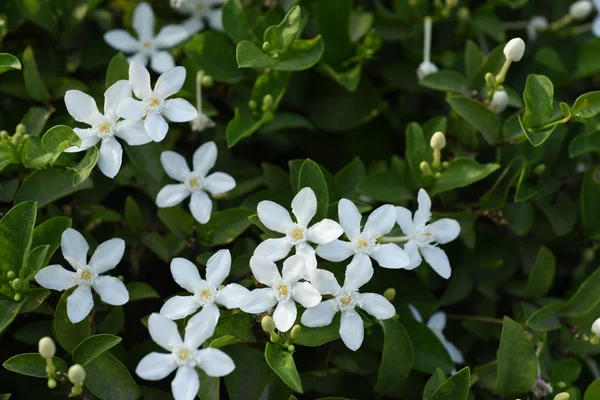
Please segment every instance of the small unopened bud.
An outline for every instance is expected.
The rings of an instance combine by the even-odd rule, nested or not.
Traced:
[[[433,63],[429,61],[423,61],[419,66],[417,70],[417,75],[419,79],[420,80],[424,79],[427,76],[434,73],[438,72],[438,67]]]
[[[269,42],[263,42],[262,47],[263,51],[268,52],[271,50],[271,46]]]
[[[438,179],[441,177],[441,173],[440,172],[436,172],[434,175],[435,178]]]
[[[432,149],[437,150],[442,150],[446,145],[446,140],[445,135],[441,132],[437,131],[439,132],[434,133],[430,141],[430,145]]]
[[[450,163],[447,161],[443,161],[441,165],[442,165],[442,169],[443,167],[444,169],[449,167]]]
[[[46,358],[50,358],[54,356],[56,352],[56,347],[54,342],[51,338],[46,336],[46,337],[41,338],[38,343],[38,350],[41,356],[46,359]]]
[[[211,87],[214,83],[212,76],[208,75],[203,75],[201,79],[201,85],[207,87]]]
[[[279,333],[273,332],[271,332],[270,335],[270,341],[274,343],[277,343],[279,340]]]
[[[505,46],[503,51],[505,56],[507,60],[513,62],[517,62],[521,60],[524,54],[525,48],[525,42],[520,38],[513,38]]]
[[[272,317],[267,315],[262,318],[261,322],[261,326],[263,330],[267,333],[273,333],[275,330],[275,325],[274,321]]]
[[[289,345],[287,348],[288,351],[291,352],[295,351],[295,346],[293,345]]]
[[[8,273],[7,271],[6,277],[7,275],[7,279],[12,280],[16,278],[16,273],[13,271],[9,271]]]
[[[22,297],[20,293],[16,293],[13,298],[14,301],[17,302],[21,301]]]
[[[16,126],[16,133],[23,134],[27,133],[26,132],[26,126],[23,124],[21,123]]]
[[[592,325],[591,330],[596,336],[600,337],[600,318],[597,318]]]
[[[470,19],[470,11],[466,6],[465,8],[464,6],[460,8],[457,13],[457,17],[460,22],[465,23],[469,21]]]
[[[273,96],[270,94],[268,94],[264,96],[262,106],[262,111],[265,112],[269,111],[273,105]]]
[[[85,379],[86,375],[84,368],[80,365],[78,364],[74,364],[69,368],[68,373],[68,377],[69,381],[75,385],[81,385]]]
[[[424,175],[422,176],[432,176],[433,174],[433,172],[430,166],[426,161],[422,161],[419,166],[422,174]]]
[[[446,0],[446,5],[448,8],[452,8],[457,6],[458,4],[458,0]]]
[[[570,398],[570,394],[566,392],[564,392],[557,394],[554,398],[554,400],[569,400]]]
[[[561,389],[567,388],[566,387],[568,386],[565,381],[560,381],[554,386]]]
[[[393,301],[396,295],[396,291],[395,288],[387,288],[384,292],[383,296],[389,301]]]
[[[588,0],[579,0],[572,4],[569,8],[569,16],[573,19],[577,21],[581,21],[586,19],[591,13],[593,9],[592,2]]]
[[[496,82],[494,76],[491,72],[487,72],[485,75],[485,77],[486,85],[490,88],[495,88],[496,86]]]
[[[47,384],[48,388],[51,389],[55,389],[57,387],[57,383],[55,379],[51,378],[49,378]]]
[[[297,339],[299,336],[301,332],[301,326],[297,324],[293,326],[291,331],[290,334],[290,338],[293,339]]]
[[[252,100],[249,100],[248,104],[248,108],[249,107],[251,111],[255,111],[257,109],[257,105],[256,101]]]
[[[503,90],[502,91],[496,90],[492,96],[491,102],[488,106],[489,109],[495,113],[498,114],[502,113],[506,108],[508,104],[508,100],[509,100],[507,92]]]
[[[545,172],[546,168],[545,164],[540,164],[536,166],[534,170],[534,174],[539,176]]]

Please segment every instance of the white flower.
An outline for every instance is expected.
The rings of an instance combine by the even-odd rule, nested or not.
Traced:
[[[191,262],[183,258],[176,258],[172,260],[170,268],[174,279],[181,287],[194,295],[190,296],[173,296],[161,308],[160,313],[170,319],[174,320],[184,318],[194,313],[201,307],[202,312],[213,316],[215,326],[218,321],[220,313],[217,305],[222,305],[229,309],[238,308],[246,301],[249,291],[239,284],[232,283],[220,289],[218,288],[229,274],[231,266],[231,256],[229,250],[218,250],[208,261],[206,268],[206,280],[202,279],[195,265]]]
[[[221,31],[223,30],[222,19],[222,10],[223,0],[180,0],[172,2],[172,6],[178,12],[191,16],[181,25],[188,30],[189,34],[193,34],[202,30],[205,29],[205,20],[207,20],[209,24],[213,29]]]
[[[323,270],[314,271],[313,282],[323,293],[334,295],[333,299],[323,301],[318,305],[305,311],[301,318],[301,324],[310,327],[321,327],[329,325],[338,311],[342,312],[339,331],[341,339],[348,348],[355,351],[361,346],[364,338],[364,328],[362,319],[355,309],[357,306],[379,320],[384,320],[393,317],[396,313],[394,306],[382,295],[374,293],[359,293],[359,288],[368,282],[373,277],[373,268],[369,266],[362,266],[355,262],[351,262],[346,269],[345,279],[343,287],[340,286],[331,272]]]
[[[67,90],[64,99],[68,112],[76,121],[84,123],[91,127],[86,129],[74,128],[75,133],[81,138],[82,142],[79,147],[71,147],[65,151],[70,152],[78,152],[86,150],[94,146],[101,141],[98,163],[99,167],[103,174],[110,178],[114,178],[121,168],[123,148],[115,137],[121,138],[131,146],[142,145],[152,141],[145,129],[142,121],[120,120],[116,110],[121,101],[127,98],[131,98],[131,89],[127,80],[120,80],[107,89],[104,95],[104,114],[100,113],[94,99],[90,96],[78,90]]]
[[[600,37],[600,0],[593,0],[593,4],[598,14],[594,19],[593,23],[592,24],[592,31],[595,37]]]
[[[67,314],[69,319],[73,324],[82,321],[92,310],[94,303],[91,288],[95,291],[105,303],[117,306],[127,303],[129,299],[129,294],[123,282],[113,276],[101,276],[101,274],[116,267],[123,256],[125,248],[124,240],[117,238],[109,240],[99,245],[88,263],[87,256],[89,245],[81,234],[76,230],[69,228],[62,234],[61,245],[63,256],[76,272],[70,271],[59,265],[50,265],[40,270],[35,276],[36,282],[47,289],[62,291],[77,287],[67,299]]]
[[[134,61],[147,66],[149,58],[151,63],[151,68],[158,73],[163,73],[173,68],[175,64],[173,57],[168,51],[164,50],[172,47],[189,37],[189,32],[185,27],[174,25],[167,25],[162,28],[156,36],[154,36],[155,18],[152,8],[146,3],[142,2],[136,8],[134,12],[132,24],[134,31],[138,34],[138,39],[134,38],[127,31],[122,29],[112,30],[105,33],[104,40],[112,47],[125,53],[136,53],[129,58],[130,63]]]
[[[538,32],[543,31],[548,29],[549,25],[548,21],[545,17],[541,16],[533,16],[529,22],[526,29],[529,40],[534,41],[537,39]]]
[[[453,344],[447,340],[443,334],[446,324],[446,314],[442,312],[437,312],[431,316],[426,325],[436,336],[444,346],[450,356],[452,361],[456,364],[464,364],[464,358],[462,352]],[[423,323],[423,318],[415,307],[411,303],[408,306],[412,315],[418,322]]]
[[[591,330],[596,336],[600,337],[600,318],[597,318],[592,325]]]
[[[254,251],[254,255],[266,258],[273,261],[277,261],[286,257],[294,246],[297,253],[305,257],[307,277],[316,268],[317,264],[314,248],[309,245],[309,241],[318,244],[327,244],[340,237],[343,232],[342,227],[336,222],[330,219],[324,219],[308,228],[308,226],[317,211],[317,200],[314,192],[310,187],[305,187],[298,192],[292,201],[292,212],[296,218],[296,222],[293,222],[287,210],[278,204],[271,201],[261,201],[257,207],[257,213],[261,222],[269,229],[285,235],[281,238],[271,238],[260,243]]]
[[[338,204],[338,210],[339,220],[349,241],[335,240],[327,244],[319,245],[316,249],[316,254],[327,260],[337,262],[342,261],[353,255],[353,259],[362,265],[366,264],[371,266],[370,257],[376,260],[381,267],[397,269],[407,266],[410,260],[404,251],[397,245],[392,243],[386,244],[377,243],[378,238],[390,232],[396,223],[396,212],[393,205],[383,205],[370,214],[361,233],[361,214],[353,202],[347,199],[341,199]]]
[[[497,114],[502,113],[506,109],[509,100],[507,92],[503,90],[497,90],[493,93],[491,101],[488,106],[490,110]]]
[[[525,48],[526,47],[524,41],[520,38],[513,38],[506,44],[503,50],[506,60],[513,62],[517,62],[521,60],[524,54]]]
[[[180,98],[166,99],[181,90],[187,73],[184,67],[176,67],[160,75],[153,90],[151,89],[150,75],[144,66],[136,62],[132,62],[129,67],[129,81],[134,93],[141,101],[130,97],[122,101],[117,108],[117,114],[124,119],[139,120],[144,119],[144,125],[148,134],[154,141],[159,142],[165,138],[169,127],[164,117],[173,122],[188,122],[197,117],[197,111],[187,100]]]
[[[427,224],[431,217],[431,201],[425,190],[420,189],[418,195],[418,208],[413,217],[411,212],[407,209],[403,207],[396,207],[397,215],[397,221],[400,227],[409,240],[404,246],[404,250],[408,255],[411,261],[409,268],[415,268],[422,262],[421,255],[432,268],[441,276],[447,280],[451,274],[451,267],[447,256],[445,252],[436,245],[439,244],[444,244],[456,239],[460,232],[460,225],[456,220],[445,218],[437,221],[431,224]]]
[[[163,379],[177,369],[176,375],[171,384],[174,400],[192,400],[196,398],[200,387],[200,383],[196,367],[200,368],[207,375],[211,377],[221,377],[227,375],[233,371],[235,367],[233,360],[221,350],[212,348],[200,349],[201,345],[214,334],[215,327],[210,319],[210,315],[200,313],[192,317],[186,325],[184,341],[180,335],[175,322],[158,313],[153,313],[148,320],[148,326],[150,335],[155,343],[171,353],[168,354],[153,352],[145,356],[139,363],[136,369],[136,374],[144,379],[154,381]]]
[[[297,315],[296,302],[307,308],[316,306],[321,300],[321,294],[310,282],[299,282],[305,274],[305,262],[303,257],[297,255],[285,259],[281,275],[275,263],[263,257],[253,256],[250,260],[250,266],[256,280],[268,287],[256,289],[250,292],[247,302],[241,308],[244,312],[256,314],[264,312],[276,306],[273,317],[277,329],[282,332],[286,332],[293,326]]]
[[[432,33],[432,18],[428,15],[424,20],[424,35],[423,58],[423,62],[419,66],[417,70],[417,75],[419,80],[423,80],[426,76],[439,71],[436,65],[430,61],[430,56]]]
[[[190,208],[192,214],[199,223],[204,224],[209,221],[212,210],[212,201],[206,192],[216,195],[231,191],[236,185],[235,180],[229,175],[222,172],[215,172],[207,176],[208,171],[214,167],[217,157],[217,148],[215,142],[207,142],[196,150],[193,156],[193,171],[190,170],[185,159],[177,153],[170,151],[166,151],[161,154],[161,162],[167,174],[173,179],[182,183],[167,185],[161,189],[157,196],[156,201],[157,206],[162,208],[175,206],[191,195]]]
[[[589,16],[593,9],[592,1],[587,0],[580,0],[573,3],[569,8],[569,15],[575,20],[580,21],[584,20]]]

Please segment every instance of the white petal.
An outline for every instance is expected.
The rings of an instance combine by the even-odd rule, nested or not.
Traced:
[[[175,67],[175,62],[173,57],[170,52],[165,50],[166,51],[159,51],[152,53],[151,58],[151,62],[150,66],[152,70],[159,74],[164,73],[170,70]]]
[[[123,282],[117,278],[112,276],[100,276],[94,279],[93,287],[103,301],[108,304],[118,306],[127,303],[129,299],[129,294]]]
[[[51,265],[41,269],[36,273],[35,278],[36,282],[41,286],[48,289],[61,291],[66,290],[76,285],[76,280],[79,276],[74,272],[66,269],[59,265]]]
[[[414,223],[413,225],[412,215],[411,211],[403,207],[396,207],[396,220],[398,224],[402,230],[405,235],[412,235],[415,230]]]
[[[132,93],[131,87],[128,80],[119,80],[112,85],[105,91],[104,96],[104,112],[106,117],[112,119],[117,120],[116,110],[122,100],[131,97]]]
[[[272,261],[266,258],[254,255],[250,260],[250,267],[255,278],[259,282],[267,286],[272,286],[276,283],[280,281],[282,278],[275,263]]]
[[[151,142],[152,140],[148,134],[145,129],[144,122],[140,120],[121,120],[115,125],[116,131],[114,135],[124,140],[128,145],[133,146],[137,146],[146,144]]]
[[[89,125],[94,125],[101,114],[99,112],[95,100],[87,94],[78,90],[68,90],[65,94],[64,100],[69,113],[76,121],[88,124]]]
[[[203,30],[205,26],[205,25],[201,18],[197,16],[193,15],[192,16],[185,20],[181,25],[183,27],[188,31],[188,34],[194,34]]]
[[[129,63],[133,63],[134,62],[142,65],[145,66],[148,64],[148,58],[149,60],[148,54],[142,52],[138,52],[131,56],[127,58],[127,59]]]
[[[355,351],[361,346],[364,338],[364,331],[363,322],[359,314],[352,310],[343,311],[342,313],[339,332],[342,340],[349,349]]]
[[[302,226],[307,227],[310,221],[316,213],[317,209],[317,200],[314,191],[309,187],[305,187],[298,192],[292,201],[292,212],[295,216],[298,224]]]
[[[72,146],[65,150],[65,152],[74,153],[84,151],[96,145],[101,139],[97,136],[98,131],[94,128],[80,129],[82,128],[73,128],[73,131],[79,136],[82,141],[81,146]]]
[[[184,345],[190,349],[197,349],[210,337],[214,334],[219,315],[219,309],[213,304],[206,306],[201,312],[193,316],[188,322],[185,329]]]
[[[307,240],[308,240],[317,244],[325,244],[329,243],[338,238],[343,234],[343,230],[341,226],[336,222],[330,219],[323,219],[323,220],[313,225],[308,229],[307,234]]]
[[[207,223],[210,219],[212,211],[212,201],[206,193],[206,192],[200,190],[192,193],[190,204],[190,210],[195,219],[200,223],[203,224]]]
[[[87,265],[87,253],[89,249],[89,246],[84,237],[77,231],[71,228],[69,228],[63,232],[61,239],[61,248],[63,256],[75,269],[80,268]]]
[[[94,305],[93,298],[90,286],[86,285],[79,285],[67,299],[67,315],[70,321],[74,324],[80,322],[88,316]]]
[[[316,306],[308,309],[304,312],[301,318],[301,323],[308,327],[322,327],[330,325],[337,311],[336,306],[336,300],[331,299],[329,300],[323,301]]]
[[[160,48],[169,48],[173,47],[182,41],[189,37],[189,33],[184,27],[177,25],[167,25],[162,27],[159,32],[154,39],[154,45]]]
[[[181,287],[185,289],[190,293],[194,293],[196,288],[201,285],[203,281],[196,266],[191,262],[184,258],[178,257],[171,260],[170,268],[172,275],[176,283]]]
[[[360,296],[360,300],[362,303],[361,308],[374,317],[380,320],[385,320],[393,317],[396,313],[394,306],[383,296],[379,294],[373,293],[361,293]]]
[[[592,31],[595,37],[600,37],[600,16],[595,17],[592,24]],[[597,6],[597,9],[600,9],[600,6]]]
[[[368,255],[359,253],[358,253],[356,254],[355,254],[351,262],[352,264],[356,264],[361,268],[373,268],[373,265],[371,259]]]
[[[165,138],[169,128],[168,124],[160,113],[153,113],[147,115],[144,121],[144,125],[147,132],[154,142],[159,142]]]
[[[463,364],[464,362],[464,358],[462,353],[455,345],[450,342],[446,340],[443,344],[444,344],[444,346],[448,352],[452,360],[455,364]]]
[[[152,90],[150,80],[150,75],[147,69],[141,64],[135,62],[131,62],[129,68],[129,79],[132,89],[134,93],[138,98],[142,100],[146,100],[151,97]]]
[[[206,177],[203,184],[203,188],[209,192],[214,195],[225,193],[231,190],[236,186],[236,182],[233,177],[225,173],[221,172],[216,172]]]
[[[347,199],[343,198],[338,203],[338,215],[340,223],[347,237],[351,240],[360,235],[361,225],[361,221],[362,217],[358,209],[355,204],[351,201]]]
[[[175,400],[194,400],[197,396],[200,385],[199,377],[194,367],[186,366],[180,366],[177,371],[175,378],[171,383],[172,393]]]
[[[222,8],[217,8],[219,9],[213,9],[209,11],[207,11],[206,15],[205,15],[208,20],[210,25],[213,30],[222,31],[223,31],[222,16]]]
[[[299,282],[294,286],[295,292],[293,298],[296,302],[300,303],[303,307],[307,308],[314,307],[321,302],[322,297],[318,290],[312,285],[308,282]]]
[[[170,184],[162,188],[159,192],[156,199],[156,203],[159,208],[172,207],[179,204],[190,195],[190,194],[185,184]]]
[[[329,243],[317,246],[316,251],[317,255],[326,260],[337,262],[342,261],[354,254],[354,249],[352,243],[338,240],[335,240]]]
[[[168,376],[172,372],[177,368],[176,364],[172,354],[164,354],[153,352],[144,357],[139,363],[136,368],[136,374],[143,379],[153,381],[161,380]]]
[[[125,241],[119,238],[115,238],[104,242],[97,247],[89,262],[89,266],[92,267],[97,274],[101,274],[116,267],[123,257],[125,249]]]
[[[282,332],[286,332],[293,326],[296,319],[297,314],[297,310],[295,302],[291,300],[283,303],[281,302],[278,304],[273,314],[273,319],[275,323],[277,330]]]
[[[460,233],[461,228],[459,223],[453,219],[445,218],[437,221],[427,226],[427,230],[433,234],[436,242],[443,244],[447,243],[456,239]]]
[[[410,261],[408,266],[404,267],[406,269],[413,269],[419,266],[422,262],[422,258],[419,252],[419,247],[416,241],[411,240],[406,243],[404,247],[404,251],[408,256]]]
[[[118,116],[129,120],[136,121],[141,120],[145,116],[146,112],[146,107],[143,102],[136,100],[132,98],[127,98],[120,102],[116,111]]]
[[[186,100],[181,98],[169,99],[162,111],[163,115],[171,121],[176,122],[188,122],[194,120],[198,115],[196,108]]]
[[[423,227],[431,217],[431,199],[427,193],[424,189],[420,189],[418,193],[418,209],[415,213],[413,222],[416,228]]]
[[[112,136],[109,140],[103,141],[100,147],[98,163],[99,168],[103,174],[111,179],[115,177],[121,168],[123,150],[121,144]]]
[[[194,152],[193,159],[193,168],[196,173],[206,176],[209,170],[213,168],[216,162],[218,152],[217,147],[215,143],[211,141],[206,143],[201,146]]]
[[[287,227],[291,225],[292,221],[288,211],[280,205],[272,201],[264,200],[259,202],[257,208],[257,213],[259,218],[264,225],[271,230],[281,233],[285,233]]]
[[[277,299],[273,296],[273,292],[271,288],[258,288],[260,289],[255,289],[249,292],[246,303],[240,307],[242,311],[248,313],[255,314],[264,312],[273,307],[277,304]]]
[[[303,278],[305,274],[305,259],[300,255],[295,255],[286,259],[283,264],[282,272],[282,276],[285,281],[291,283],[296,282]]]
[[[207,262],[206,271],[206,280],[211,286],[216,287],[220,286],[230,273],[231,265],[231,255],[228,249],[223,249],[218,251],[212,256],[211,256]]]
[[[200,306],[197,300],[192,296],[174,296],[167,300],[160,310],[160,314],[161,314],[172,320],[182,319],[196,312]]]
[[[370,214],[364,227],[363,232],[365,234],[372,240],[389,233],[393,228],[396,222],[396,211],[393,205],[383,205]]]
[[[378,262],[381,267],[385,268],[398,269],[407,267],[410,263],[410,259],[406,252],[397,245],[393,243],[386,244],[381,244],[377,246],[375,250],[369,255]]]
[[[408,304],[408,307],[411,314],[415,320],[421,323],[423,323],[423,320],[421,315],[415,306],[411,304]]]
[[[449,279],[451,273],[451,269],[450,264],[448,258],[446,254],[442,249],[438,247],[427,246],[420,249],[421,254],[425,260],[439,275],[445,279]]]
[[[290,251],[293,246],[286,238],[269,238],[259,244],[254,251],[254,255],[259,257],[263,257],[268,259],[272,261],[276,261],[280,260],[284,258],[288,255]]]
[[[154,29],[155,17],[152,9],[148,3],[142,2],[137,5],[134,11],[132,25],[137,34],[141,42],[149,41],[153,38],[154,34]]]
[[[235,369],[235,365],[232,359],[224,352],[218,349],[209,348],[198,351],[196,358],[199,367],[210,377],[221,377],[230,374]]]
[[[166,317],[157,313],[152,313],[148,321],[148,327],[150,335],[153,341],[166,350],[173,351],[184,343],[183,342],[177,328],[177,324]]]
[[[125,30],[121,29],[117,29],[106,32],[104,35],[104,40],[113,48],[122,52],[127,53],[133,53],[139,51],[140,45],[137,39],[133,37],[130,33]]]
[[[358,260],[354,260],[347,266],[345,275],[344,288],[351,291],[357,290],[368,282],[369,282],[372,277],[374,272],[372,267],[359,262]]]
[[[320,269],[316,269],[311,273],[310,277],[310,281],[313,286],[323,295],[332,295],[336,293],[341,288],[332,272],[326,270]]]
[[[232,283],[227,285],[222,289],[219,290],[219,296],[216,300],[217,303],[224,306],[229,309],[241,308],[241,306],[247,302],[250,291],[244,287],[236,283]]]
[[[435,330],[443,331],[445,329],[446,323],[446,315],[445,313],[440,311],[441,312],[437,312],[431,316],[427,323],[428,328]]]
[[[315,249],[307,243],[300,243],[295,246],[296,250],[296,255],[299,255],[303,257],[305,261],[305,276],[309,277],[313,271],[317,268],[317,262]]]
[[[190,173],[188,165],[184,157],[177,153],[172,151],[163,151],[160,157],[161,163],[164,169],[168,176],[177,181],[182,182],[186,180]]]
[[[153,94],[161,99],[165,99],[171,96],[180,91],[184,83],[186,75],[186,71],[184,67],[179,66],[171,69],[161,75],[158,79],[155,86]]]

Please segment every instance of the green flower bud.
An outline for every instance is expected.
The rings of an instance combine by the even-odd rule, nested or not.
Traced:
[[[16,293],[13,298],[14,301],[17,302],[21,301],[22,297],[20,293]]]
[[[8,274],[6,275],[9,280],[12,280],[16,278],[16,273],[14,271],[10,271],[6,273]]]
[[[57,386],[57,382],[53,378],[49,378],[48,381],[47,385],[49,389],[55,389]]]
[[[71,382],[72,383],[76,385],[81,385],[85,379],[86,375],[84,368],[80,365],[78,364],[74,364],[69,368],[67,376]]]
[[[275,325],[274,321],[272,317],[267,315],[268,316],[263,317],[261,321],[261,326],[263,330],[267,333],[273,333],[275,330]]]
[[[263,51],[268,52],[266,53],[270,52],[271,48],[271,46],[269,42],[263,42],[262,47]]]
[[[485,79],[486,85],[490,88],[495,88],[496,86],[496,82],[494,76],[491,72],[487,72],[485,75]]]
[[[422,161],[419,166],[422,174],[424,175],[422,176],[432,176],[433,174],[433,172],[430,166],[426,161]]]
[[[21,285],[21,280],[19,278],[15,278],[11,283],[11,287],[15,290],[19,290]]]
[[[293,326],[291,331],[290,334],[290,338],[293,339],[297,339],[301,332],[301,326],[297,324]]]
[[[56,347],[54,342],[51,337],[46,336],[46,337],[41,338],[38,343],[38,350],[41,356],[46,359],[46,358],[50,358],[54,356],[56,352]]]
[[[385,290],[383,295],[389,302],[393,301],[396,295],[396,291],[395,288],[389,288]]]
[[[270,335],[270,341],[274,343],[277,343],[279,340],[279,333],[271,332]]]
[[[209,75],[203,75],[201,79],[201,82],[202,86],[209,87],[213,86],[214,82],[213,78]]]
[[[255,111],[257,109],[257,105],[256,101],[252,100],[251,99],[248,103],[248,105],[251,111]]]
[[[448,168],[450,164],[449,163],[448,161],[443,161],[441,165],[442,165],[442,168]]]
[[[457,17],[460,22],[465,23],[469,21],[470,19],[470,10],[466,7],[462,7],[458,10],[457,15]]]
[[[23,124],[21,123],[17,125],[16,129],[16,133],[22,134],[26,134],[26,126]]]
[[[546,168],[545,164],[538,164],[534,170],[535,175],[539,175],[538,176],[544,173],[546,169]]]
[[[570,398],[570,394],[566,392],[564,392],[557,394],[554,398],[554,400],[569,400]]]
[[[436,172],[434,175],[435,178],[438,179],[441,177],[441,173],[440,172]]]
[[[289,345],[287,348],[288,351],[291,352],[295,351],[295,346],[293,345]]]
[[[268,94],[264,96],[262,106],[262,111],[265,112],[269,111],[273,105],[273,96],[270,94]]]

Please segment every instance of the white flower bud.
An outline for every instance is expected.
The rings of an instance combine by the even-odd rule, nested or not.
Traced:
[[[49,337],[44,337],[42,338],[41,338],[38,344],[38,350],[41,356],[46,359],[54,356],[56,352],[56,347],[54,341]]]
[[[554,400],[569,400],[570,398],[570,394],[566,392],[564,392],[557,394],[554,398]]]
[[[503,91],[495,91],[492,97],[492,99],[488,107],[492,111],[497,114],[501,113],[505,110],[508,104],[508,96],[507,92],[502,90]]]
[[[275,330],[275,323],[272,317],[267,315],[268,316],[264,316],[261,320],[261,326],[263,330],[267,333],[273,333]]]
[[[526,29],[529,40],[534,41],[537,39],[538,32],[542,31],[547,30],[549,26],[549,22],[545,17],[541,16],[533,16],[529,22]]]
[[[600,318],[597,318],[592,325],[591,330],[595,335],[600,337]]]
[[[78,364],[74,364],[69,368],[68,373],[68,378],[74,385],[81,384],[82,384],[85,379],[86,375],[84,368],[80,365]]]
[[[592,2],[588,0],[579,0],[572,4],[569,9],[569,14],[571,18],[578,21],[585,20],[590,14],[593,8]]]
[[[521,60],[524,54],[525,48],[525,42],[520,38],[513,38],[505,46],[503,51],[505,56],[507,60],[513,62],[517,62]]]
[[[290,334],[290,338],[293,339],[297,339],[301,332],[301,326],[297,324],[293,326],[291,331]]]
[[[433,63],[429,61],[423,61],[419,66],[417,70],[417,75],[419,79],[420,80],[421,80],[428,75],[432,74],[433,73],[438,72],[438,70],[437,66]]]
[[[430,147],[435,150],[442,150],[446,145],[446,140],[445,135],[441,132],[435,132],[430,141]]]

